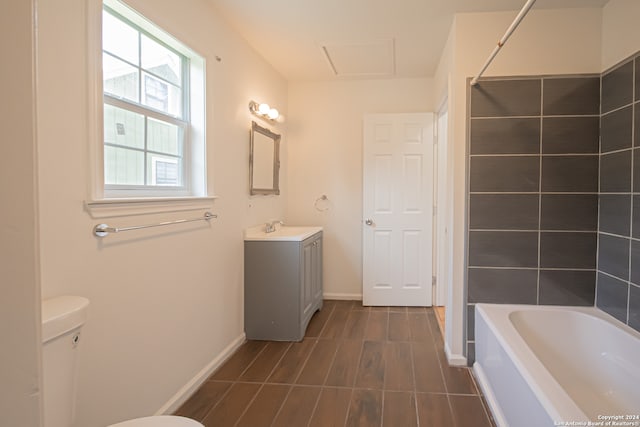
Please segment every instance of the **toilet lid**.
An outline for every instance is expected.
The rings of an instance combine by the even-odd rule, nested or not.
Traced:
[[[203,427],[203,425],[196,421],[188,418],[176,416],[152,416],[150,417],[138,418],[111,425],[110,427]]]

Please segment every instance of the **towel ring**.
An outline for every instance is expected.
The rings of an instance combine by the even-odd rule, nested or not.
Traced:
[[[328,203],[323,207],[318,207],[319,202],[328,202],[328,200],[329,200],[327,196],[323,194],[315,200],[314,205],[314,207],[316,210],[321,212],[328,211],[330,207],[329,207]]]

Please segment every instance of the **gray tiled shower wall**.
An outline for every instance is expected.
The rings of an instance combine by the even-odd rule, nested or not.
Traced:
[[[473,328],[474,307],[476,303],[547,304],[593,306],[596,293],[596,255],[597,251],[600,96],[600,75],[583,76],[541,77],[484,80],[471,89],[469,155],[467,309],[467,355],[470,363],[474,361],[475,347]]]
[[[467,355],[471,364],[475,356],[473,320],[475,302],[596,306],[640,331],[640,55],[636,55],[601,75],[496,79],[482,81],[471,89],[470,107],[469,186],[468,200]]]
[[[598,269],[596,297],[596,306],[639,331],[640,329],[640,57],[637,55],[603,74],[602,81],[600,168],[600,196]]]

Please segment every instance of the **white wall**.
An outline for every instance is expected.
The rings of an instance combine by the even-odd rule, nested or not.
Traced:
[[[443,138],[443,132],[439,131],[438,140],[438,175],[437,226],[438,252],[436,256],[438,260],[436,273],[437,281],[437,291],[439,295],[446,295],[445,324],[451,325],[445,329],[445,351],[451,364],[466,364],[459,353],[457,362],[451,356],[450,343],[459,339],[462,329],[463,321],[460,303],[453,304],[453,301],[459,302],[464,299],[463,290],[460,286],[453,286],[453,233],[455,229],[453,224],[454,200],[454,151],[455,145],[453,141],[454,134],[448,130],[453,129],[456,108],[465,108],[454,104],[453,87],[452,83],[455,70],[455,49],[456,27],[454,19],[434,76],[434,110],[440,114],[446,110],[446,134]]]
[[[4,3],[0,17],[0,51],[3,57],[3,64],[0,68],[0,91],[2,98],[0,105],[0,125],[3,130],[3,154],[0,158],[0,196],[3,200],[0,212],[0,261],[2,301],[0,309],[0,341],[2,345],[0,360],[0,426],[40,427],[41,387],[40,363],[39,358],[41,343],[39,328],[40,318],[40,294],[37,244],[37,207],[34,57],[34,1],[10,0]]]
[[[124,419],[156,413],[183,386],[243,333],[243,249],[242,232],[245,227],[283,216],[285,210],[288,137],[283,134],[281,179],[285,184],[282,197],[248,197],[249,126],[252,119],[248,111],[249,100],[270,102],[287,115],[287,82],[221,20],[207,0],[191,0],[188,5],[170,0],[128,0],[129,4],[207,58],[207,152],[209,194],[219,196],[210,209],[220,217],[209,226],[203,223],[132,232],[99,240],[90,231],[99,221],[121,226],[156,222],[200,215],[201,211],[110,218],[98,221],[85,212],[82,205],[89,197],[89,183],[92,171],[88,164],[90,144],[101,144],[87,134],[87,17],[85,0],[39,0],[38,5],[39,22],[38,141],[41,221],[42,294],[47,297],[71,293],[90,298],[89,318],[82,341],[77,426],[100,427]],[[285,134],[283,125],[275,130]]]
[[[453,174],[454,197],[453,204],[453,267],[452,290],[453,296],[450,306],[453,318],[452,336],[446,335],[451,358],[459,358],[463,351],[464,286],[466,202],[465,198],[466,178],[466,152],[467,78],[472,77],[477,73],[492,50],[513,20],[517,12],[498,12],[494,13],[457,14],[454,21],[454,68],[449,84],[452,126],[450,130],[451,153],[454,167]],[[601,69],[601,24],[602,10],[597,8],[583,9],[533,10],[528,14],[483,76],[505,76],[580,73],[599,73]]]
[[[638,19],[640,16],[640,2],[636,0],[610,0],[603,9],[602,20],[602,71],[607,70],[619,62],[636,53],[640,50],[640,25],[638,25]]]
[[[289,85],[289,116],[288,120],[289,158],[287,213],[286,217],[288,224],[319,225],[324,226],[324,293],[330,297],[360,298],[362,291],[362,141],[363,115],[367,113],[401,113],[433,111],[432,79],[395,79],[385,80],[314,82],[294,82]],[[330,209],[324,213],[314,209],[314,200],[324,194],[328,196]]]
[[[447,99],[449,95],[449,82],[451,75],[455,68],[455,53],[454,49],[455,45],[456,27],[454,22],[451,27],[445,44],[442,51],[434,76],[434,112],[441,108],[443,100]]]

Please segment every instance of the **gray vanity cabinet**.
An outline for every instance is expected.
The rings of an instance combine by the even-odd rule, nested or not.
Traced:
[[[318,232],[302,241],[279,241],[275,240],[245,241],[244,294],[244,309],[245,331],[247,339],[285,341],[301,341],[311,318],[316,311],[322,308],[322,232]]]

